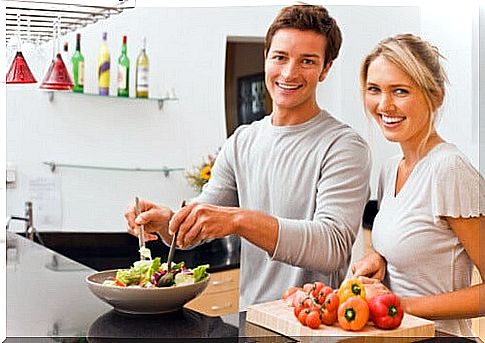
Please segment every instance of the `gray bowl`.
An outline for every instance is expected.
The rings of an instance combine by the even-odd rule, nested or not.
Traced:
[[[122,287],[102,285],[108,277],[115,277],[117,270],[108,270],[89,275],[86,279],[88,286],[92,293],[105,302],[111,305],[115,310],[123,313],[136,314],[148,314],[163,313],[175,311],[181,308],[188,302],[202,293],[207,286],[210,278],[210,274],[206,279],[193,284],[160,288],[144,288]]]

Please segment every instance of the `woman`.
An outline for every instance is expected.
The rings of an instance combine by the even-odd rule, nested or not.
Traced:
[[[485,283],[471,287],[473,265],[477,267],[483,280],[485,275],[485,258],[479,258],[480,242],[485,240],[485,229],[480,227],[484,212],[485,196],[480,191],[485,185],[484,180],[463,154],[452,144],[445,142],[438,134],[435,127],[436,116],[445,96],[446,75],[440,61],[441,56],[435,47],[411,34],[401,34],[384,40],[366,57],[361,67],[360,76],[365,108],[377,123],[388,140],[400,144],[403,155],[391,159],[384,165],[380,175],[378,193],[379,211],[375,219],[372,234],[373,251],[351,267],[355,276],[361,276],[372,295],[391,291],[401,297],[402,305],[406,313],[435,320],[437,330],[463,336],[472,336],[470,318],[484,315]]]

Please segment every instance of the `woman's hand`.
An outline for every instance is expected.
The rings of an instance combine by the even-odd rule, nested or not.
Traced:
[[[392,292],[378,280],[373,278],[369,278],[364,276],[359,276],[358,278],[363,284],[365,289],[366,299],[368,301],[374,297],[378,295],[387,294]]]
[[[133,235],[139,237],[139,229],[140,225],[144,225],[145,231],[145,240],[155,240],[159,237],[152,233],[158,233],[169,242],[170,235],[168,233],[168,224],[173,214],[173,213],[170,209],[142,199],[140,199],[139,203],[141,214],[137,217],[134,205],[129,205],[124,215],[127,221],[128,227],[128,232]]]
[[[359,261],[352,265],[352,272],[355,277],[364,276],[368,278],[372,278],[381,281],[383,280],[385,276],[387,263],[383,257],[375,251],[371,251]]]

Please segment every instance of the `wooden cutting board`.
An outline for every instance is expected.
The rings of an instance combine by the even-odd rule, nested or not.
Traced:
[[[419,341],[428,337],[434,337],[435,333],[435,326],[433,321],[428,320],[407,314],[405,314],[402,323],[397,329],[391,330],[382,330],[377,328],[370,322],[361,330],[356,332],[343,330],[336,322],[333,326],[322,325],[317,329],[311,329],[305,326],[301,325],[293,313],[293,307],[290,307],[281,300],[248,306],[246,317],[247,322],[253,323],[289,337],[308,337],[312,336],[329,337],[333,337],[340,341],[357,340],[362,343],[364,336],[370,336],[372,342],[376,342],[376,337],[384,338],[395,337],[401,337],[409,339],[399,339],[399,342]]]

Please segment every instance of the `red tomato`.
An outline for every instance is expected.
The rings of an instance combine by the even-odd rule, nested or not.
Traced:
[[[320,313],[318,310],[313,310],[307,315],[306,320],[306,325],[311,328],[313,329],[317,329],[320,325],[321,324]]]
[[[311,295],[315,298],[317,298],[319,293],[322,288],[326,287],[326,285],[322,282],[316,281],[315,283],[314,281],[314,285]]]
[[[300,306],[298,306],[294,307],[294,313],[296,317],[297,318],[298,318],[300,313],[304,308],[301,304]]]
[[[302,325],[306,326],[307,325],[306,320],[307,317],[310,312],[310,310],[306,309],[302,309],[304,310],[301,310],[298,316],[298,319]]]
[[[339,298],[337,294],[332,292],[326,296],[324,303],[324,307],[330,311],[332,311],[337,312],[339,305]]]
[[[331,326],[332,325],[337,321],[337,311],[330,311],[326,309],[325,309],[322,311],[321,318],[323,324]]]
[[[303,307],[308,308],[309,308],[309,309],[313,307],[315,303],[314,302],[313,298],[309,297],[306,297],[302,302]]]
[[[126,287],[127,285],[123,282],[120,280],[115,278],[115,284],[122,287]]]
[[[334,293],[332,288],[327,286],[324,286],[319,292],[317,298],[317,302],[321,304],[323,304],[325,300],[328,295]]]

